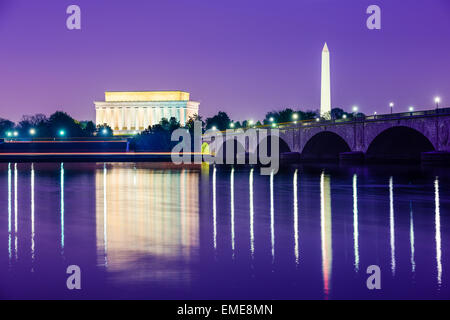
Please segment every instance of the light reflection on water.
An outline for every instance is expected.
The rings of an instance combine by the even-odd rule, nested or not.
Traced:
[[[201,292],[220,295],[245,290],[251,294],[271,298],[281,284],[288,297],[317,297],[314,290],[319,290],[325,299],[342,297],[342,280],[359,298],[366,279],[365,270],[369,265],[378,264],[392,274],[383,284],[391,280],[396,291],[405,286],[404,295],[412,295],[409,286],[432,275],[435,286],[427,280],[417,284],[419,291],[449,293],[446,278],[445,245],[449,240],[445,226],[448,221],[443,208],[448,208],[446,199],[442,199],[443,178],[424,179],[417,187],[400,182],[405,177],[379,177],[362,172],[345,175],[325,170],[309,172],[298,168],[265,178],[257,174],[258,170],[224,169],[213,167],[204,170],[167,168],[141,164],[101,164],[79,169],[73,164],[44,165],[40,164],[6,164],[0,172],[0,182],[4,181],[4,199],[0,202],[6,214],[0,221],[0,236],[4,235],[4,256],[11,271],[40,273],[41,269],[59,256],[71,262],[95,247],[96,262],[80,261],[87,268],[106,275],[96,286],[105,287],[105,295],[114,297],[113,284],[117,290],[134,284],[171,286],[176,290],[196,296]],[[60,251],[55,254],[51,245],[54,233]],[[93,208],[85,204],[82,198],[93,195]],[[94,235],[81,234],[93,226]],[[429,259],[428,252],[435,252],[434,262]],[[245,276],[248,267],[252,269],[250,279]],[[434,211],[434,219],[430,220],[429,207]],[[78,190],[75,182],[85,182]],[[19,271],[22,264],[27,265],[26,271]],[[292,288],[292,283],[299,282],[299,286]],[[258,283],[265,283],[267,287],[261,288]],[[80,175],[87,180],[77,180]],[[320,270],[320,277],[313,271]],[[206,186],[200,183],[206,179]]]
[[[109,170],[105,164],[103,170],[96,170],[96,200],[97,248],[99,259],[99,265],[103,265],[108,272],[119,275],[114,279],[122,281],[140,281],[144,279],[175,280],[188,280],[181,274],[177,274],[176,269],[170,269],[171,260],[189,261],[197,253],[199,242],[198,191],[198,174],[189,172],[185,170],[177,171],[161,171],[112,166]],[[179,278],[171,279],[176,274]]]

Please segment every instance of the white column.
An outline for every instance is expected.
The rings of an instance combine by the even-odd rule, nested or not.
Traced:
[[[321,108],[320,112],[322,116],[323,115],[331,111],[331,98],[330,75],[330,54],[326,43],[325,43],[322,54],[322,68],[321,91]]]

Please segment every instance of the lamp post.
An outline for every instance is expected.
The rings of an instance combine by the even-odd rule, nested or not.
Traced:
[[[409,111],[411,114],[409,115],[413,116],[414,108],[412,105],[410,108],[409,106]]]
[[[393,109],[395,105],[392,101],[389,105],[391,113],[392,116],[393,113]]]
[[[436,112],[438,112],[439,108],[439,104],[441,101],[440,97],[436,97],[435,99],[436,107]]]

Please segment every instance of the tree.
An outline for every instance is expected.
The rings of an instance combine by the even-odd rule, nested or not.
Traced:
[[[111,127],[105,124],[104,125],[100,125],[95,129],[93,130],[95,131],[97,136],[109,137],[113,136],[113,131]],[[90,126],[89,123],[88,125]],[[87,130],[86,128],[85,131]]]
[[[60,136],[60,132],[65,131],[65,136],[74,137],[79,137],[83,136],[83,131],[79,122],[75,120],[66,113],[64,112],[58,111],[51,115],[48,122],[49,128],[54,137]]]
[[[215,127],[220,131],[224,131],[228,129],[230,125],[231,121],[227,113],[223,112],[219,112],[218,114],[210,118],[206,118],[206,128],[207,130],[211,129]]]
[[[8,131],[14,130],[15,125],[14,122],[4,119],[0,118],[0,137],[5,137]]]

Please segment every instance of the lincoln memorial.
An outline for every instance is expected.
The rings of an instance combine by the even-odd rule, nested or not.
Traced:
[[[107,125],[113,129],[115,135],[120,134],[132,134],[146,129],[150,126],[157,124],[164,118],[169,119],[173,117],[177,119],[183,126],[193,115],[198,114],[200,102],[190,101],[190,93],[179,91],[146,91],[144,92],[105,92],[105,101],[95,102],[96,114],[96,125]]]

